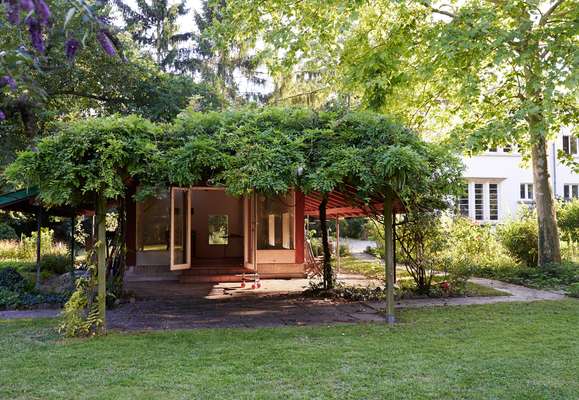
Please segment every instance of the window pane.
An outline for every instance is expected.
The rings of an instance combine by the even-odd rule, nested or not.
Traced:
[[[468,184],[465,184],[463,188],[463,193],[464,193],[459,199],[459,210],[460,214],[466,217],[470,216],[469,215],[469,201]]]
[[[188,191],[176,190],[174,192],[174,222],[173,226],[174,244],[174,249],[173,254],[174,258],[173,263],[174,265],[185,264],[187,263],[187,204]]]
[[[569,138],[570,142],[570,154],[575,155],[578,153],[577,142],[577,137],[576,139],[573,135]]]
[[[534,197],[533,184],[528,184],[528,199],[532,200]]]
[[[504,153],[511,153],[512,149],[512,146],[510,145],[508,145],[504,147],[503,150]]]
[[[258,249],[294,249],[294,210],[293,193],[285,195],[273,197],[259,196],[257,200],[258,244]]]
[[[483,205],[483,184],[475,184],[475,219],[478,220],[483,220],[484,218]]]
[[[562,138],[563,142],[563,151],[568,154],[570,154],[569,144],[570,138],[568,135],[564,135]]]
[[[525,184],[520,184],[520,197],[521,199],[525,199],[526,197],[526,193]]]
[[[496,184],[489,184],[489,202],[490,220],[498,220],[498,185]]]
[[[138,251],[169,251],[170,205],[169,193],[167,192],[157,198],[150,198],[142,202],[136,204],[137,211],[136,224],[136,238]]]
[[[579,185],[572,185],[572,197],[574,198],[578,198],[579,196]]]
[[[229,236],[228,229],[228,215],[209,215],[208,218],[209,245],[227,245]]]
[[[570,197],[570,189],[569,185],[564,185],[564,198],[567,199]]]

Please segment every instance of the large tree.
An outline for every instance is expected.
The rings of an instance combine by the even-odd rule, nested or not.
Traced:
[[[265,81],[264,76],[258,70],[260,60],[255,53],[249,43],[219,43],[213,33],[223,22],[227,1],[223,0],[214,1],[202,0],[199,9],[194,11],[193,18],[197,30],[193,35],[193,39],[189,51],[190,56],[185,62],[179,63],[183,68],[199,75],[201,80],[215,86],[224,97],[234,102],[245,100],[262,101],[265,97],[260,93]]]
[[[445,5],[425,0],[364,2],[308,0],[290,4],[282,1],[259,2],[255,1],[231,1],[228,13],[231,30],[221,29],[225,34],[243,40],[254,38],[277,50],[271,59],[271,69],[293,74],[304,70],[322,74],[315,93],[326,97],[340,93],[349,94],[353,103],[363,107],[396,115],[408,125],[425,133],[447,132],[470,152],[477,152],[496,145],[516,144],[532,162],[539,228],[539,265],[560,261],[559,240],[547,159],[547,141],[555,136],[562,125],[577,123],[576,91],[577,75],[577,35],[579,2],[575,0],[518,0],[506,2],[487,0],[453,1]],[[565,162],[579,172],[578,164],[567,158]]]
[[[151,54],[158,65],[165,71],[173,71],[178,64],[183,62],[183,58],[188,53],[182,47],[192,36],[192,32],[181,32],[178,19],[187,16],[188,11],[185,0],[170,5],[169,0],[137,0],[135,9],[122,0],[116,0],[115,3],[122,13],[127,29],[131,34],[135,42],[143,46],[145,51]]]

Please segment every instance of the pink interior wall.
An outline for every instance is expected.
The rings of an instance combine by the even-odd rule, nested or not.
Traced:
[[[192,258],[228,258],[232,257],[243,258],[243,199],[229,196],[224,191],[218,190],[194,190],[192,193],[192,218],[191,222],[192,232],[196,232],[195,250],[192,254]],[[208,219],[209,215],[228,215],[229,223],[229,243],[226,245],[209,245],[208,236]]]

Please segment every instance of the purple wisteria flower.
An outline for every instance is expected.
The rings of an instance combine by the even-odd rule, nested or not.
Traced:
[[[99,31],[97,35],[97,39],[99,42],[104,51],[110,56],[115,56],[116,54],[116,50],[109,36],[109,32],[103,29]]]
[[[33,0],[20,0],[20,8],[25,11],[28,12],[32,11],[35,8]]]
[[[34,4],[36,13],[40,20],[43,24],[47,24],[51,15],[51,12],[48,6],[44,0],[34,0]]]
[[[68,60],[71,61],[74,59],[77,52],[80,46],[80,42],[77,40],[73,38],[66,40],[65,47],[65,53]]]
[[[44,42],[42,36],[42,28],[41,24],[39,20],[31,17],[26,19],[29,28],[29,32],[32,44],[35,49],[40,53],[44,53],[45,49]]]
[[[11,90],[16,91],[17,87],[16,80],[15,82],[14,78],[8,75],[7,75],[0,77],[0,88],[2,88],[5,86],[9,86]]]
[[[6,117],[5,113],[1,110],[0,111],[0,121],[2,121],[6,119]]]
[[[8,21],[12,24],[15,25],[19,24],[20,20],[20,5],[18,1],[19,0],[10,0],[5,3],[5,4],[7,16]]]

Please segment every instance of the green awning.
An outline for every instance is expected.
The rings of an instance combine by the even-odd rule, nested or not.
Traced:
[[[48,208],[41,205],[35,200],[40,191],[35,187],[30,187],[32,188],[23,189],[3,194],[0,195],[0,210],[15,211],[26,213],[37,213],[41,208],[44,215],[49,215],[66,217],[70,217],[76,214],[76,210],[72,207],[63,206],[61,207],[52,207]]]
[[[0,209],[7,209],[11,208],[10,206],[24,205],[24,203],[31,204],[39,193],[38,189],[35,187],[29,188],[7,193],[0,195]]]

